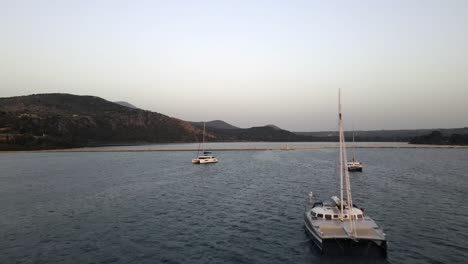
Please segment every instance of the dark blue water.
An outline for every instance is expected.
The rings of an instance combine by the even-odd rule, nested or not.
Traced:
[[[322,199],[338,194],[337,150],[327,150],[235,152],[217,152],[221,163],[208,165],[193,165],[189,162],[195,153],[183,152],[112,153],[56,153],[0,154],[0,263],[298,263],[373,262],[364,258],[336,258],[322,257],[305,234],[302,222],[302,215],[307,195],[312,190]],[[468,150],[446,149],[358,149],[357,155],[365,164],[365,172],[352,174],[352,188],[355,202],[377,221],[387,233],[389,252],[388,263],[467,263],[468,252]]]

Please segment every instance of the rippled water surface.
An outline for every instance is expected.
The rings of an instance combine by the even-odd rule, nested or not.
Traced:
[[[302,216],[307,195],[311,191],[325,199],[338,193],[337,149],[325,150],[217,152],[219,164],[193,165],[189,162],[195,154],[190,152],[93,153],[42,153],[0,154],[0,263],[299,263],[374,262],[368,259],[322,257],[303,231]],[[365,172],[351,175],[354,201],[381,225],[387,233],[390,263],[466,263],[468,256],[468,149],[357,149],[357,156],[364,162]]]

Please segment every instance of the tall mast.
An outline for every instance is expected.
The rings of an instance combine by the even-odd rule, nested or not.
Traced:
[[[202,153],[204,153],[205,149],[204,150],[205,145],[204,147],[205,139],[205,121],[203,124],[203,133],[202,148]]]
[[[339,107],[340,129],[340,154],[341,152],[340,158],[341,162],[340,166],[340,170],[341,196],[343,191],[342,180],[343,182],[343,172],[344,170],[345,182],[346,186],[347,204],[347,215],[350,222],[350,228],[354,236],[357,236],[355,225],[355,221],[351,214],[352,209],[353,211],[353,206],[349,173],[346,166],[347,158],[346,148],[345,141],[342,118],[341,107],[340,92],[339,95]],[[341,214],[343,214],[343,198],[341,197]],[[345,168],[343,171],[343,167]]]
[[[355,159],[355,140],[354,135],[355,137],[354,124],[353,126],[353,132],[352,136],[353,142],[353,158],[352,160],[354,163]]]
[[[353,209],[353,203],[352,199],[351,190],[350,179],[348,169],[347,171],[347,167],[344,171],[346,184],[347,204],[348,210],[348,218],[350,222],[350,228],[353,233],[354,236],[357,236],[357,232],[355,226],[355,220],[352,216],[351,213]],[[346,163],[347,157],[346,149],[345,145],[344,132],[343,134],[342,144],[343,146],[343,157]]]
[[[340,143],[339,141],[340,153],[340,219],[343,220],[343,152],[341,139],[342,129],[342,122],[341,103],[341,93],[339,89],[339,100],[338,104],[339,118],[339,135]]]

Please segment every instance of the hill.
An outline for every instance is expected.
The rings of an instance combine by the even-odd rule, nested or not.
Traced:
[[[266,127],[270,127],[276,130],[282,130],[282,129],[275,125],[271,124],[267,125],[266,126]]]
[[[52,149],[91,146],[148,143],[195,142],[201,139],[203,122],[187,122],[158,113],[125,106],[93,96],[80,96],[68,94],[38,94],[34,95],[5,98],[0,98],[0,150]],[[291,132],[272,125],[261,126],[249,128],[239,128],[220,120],[215,120],[206,123],[206,132],[207,140],[211,142],[222,141],[263,141],[282,142],[327,141],[338,142],[338,133],[334,131],[314,132]],[[388,130],[372,131],[354,131],[356,141],[371,141],[410,142],[416,144],[467,144],[468,128],[453,129]],[[348,142],[352,139],[353,132],[348,131],[345,135]],[[438,132],[430,134],[433,130]]]
[[[68,94],[38,94],[34,95],[5,98],[0,98],[0,149],[29,149],[62,148],[112,144],[155,142],[191,142],[198,141],[202,132],[200,129],[193,127],[190,123],[158,113],[130,108],[93,96],[80,96]],[[208,134],[209,138],[215,136]]]
[[[205,123],[206,128],[211,129],[239,129],[239,128],[221,120],[215,120],[206,122]],[[203,122],[190,122],[191,124],[200,128],[203,128]]]
[[[314,141],[315,138],[307,136],[296,135],[295,133],[285,130],[273,125],[269,125],[249,128],[239,128],[231,125],[223,121],[217,120],[216,121],[206,122],[206,131],[216,136],[216,141],[268,141],[272,142],[303,141]],[[201,129],[203,128],[203,122],[192,122],[193,125]]]
[[[460,134],[454,133],[449,136],[446,133],[445,136],[442,132],[438,131],[433,131],[429,134],[415,137],[410,139],[409,143],[412,144],[418,144],[441,145],[468,145],[468,133],[464,134]]]
[[[423,136],[429,134],[433,131],[437,131],[441,132],[443,136],[449,137],[453,134],[468,134],[468,128],[466,127],[464,128],[438,129],[424,129],[402,130],[384,130],[362,131],[346,131],[345,134],[346,140],[348,141],[352,140],[352,136],[354,132],[356,142],[357,141],[380,142],[409,142],[413,138]],[[322,141],[337,141],[338,137],[337,131],[323,131],[319,132],[294,132],[299,135],[310,136],[318,138]]]
[[[286,130],[279,129],[269,126],[262,126],[258,127],[255,127],[244,129],[216,130],[214,131],[219,137],[229,141],[260,141],[281,142],[304,141],[314,141],[314,139],[310,137],[306,136],[301,136]]]
[[[114,103],[124,106],[134,109],[139,109],[139,108],[127,102],[123,101],[118,101],[114,102]]]

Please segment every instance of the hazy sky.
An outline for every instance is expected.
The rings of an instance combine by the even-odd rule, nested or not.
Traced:
[[[98,96],[113,101],[127,101],[141,108],[192,121],[221,119],[241,127],[270,124],[294,131],[311,131],[337,129],[337,90],[341,87],[345,122],[348,129],[353,125],[358,129],[383,129],[457,127],[468,126],[468,1],[393,0],[389,1],[220,1],[115,1],[42,1],[0,0],[0,97],[57,92]]]

